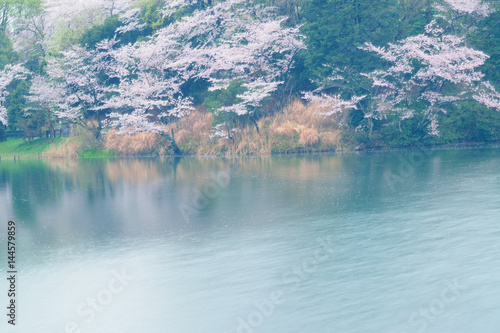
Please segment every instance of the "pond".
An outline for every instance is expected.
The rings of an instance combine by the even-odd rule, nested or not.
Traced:
[[[497,333],[500,325],[500,148],[488,147],[477,149],[381,152],[262,157],[238,159],[206,158],[166,158],[98,160],[41,160],[1,161],[0,166],[0,204],[2,272],[7,276],[7,221],[16,221],[17,307],[16,327],[6,324],[8,280],[1,278],[0,289],[3,312],[0,332],[52,333],[73,332],[265,333],[292,332],[336,333],[375,332]]]

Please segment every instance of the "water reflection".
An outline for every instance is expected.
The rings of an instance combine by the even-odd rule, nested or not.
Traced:
[[[274,216],[300,210],[301,215],[331,216],[346,211],[377,211],[405,201],[399,193],[436,186],[436,180],[451,176],[448,170],[470,172],[470,164],[493,163],[498,156],[498,149],[483,150],[430,151],[409,174],[398,174],[402,161],[410,159],[411,152],[369,153],[356,153],[340,155],[325,154],[302,156],[286,156],[237,159],[209,158],[186,158],[91,160],[57,159],[49,160],[26,160],[16,163],[7,161],[0,164],[0,218],[17,220],[26,227],[38,229],[48,239],[67,237],[72,233],[93,238],[110,237],[118,235],[152,235],[199,228],[210,229],[267,221]],[[229,171],[229,185],[219,188],[218,193],[186,220],[179,207],[184,204],[191,204],[198,193],[220,171]],[[399,175],[397,186],[387,186],[387,173]]]

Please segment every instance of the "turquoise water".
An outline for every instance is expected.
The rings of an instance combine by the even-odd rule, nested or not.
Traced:
[[[6,272],[6,222],[12,218],[17,224],[18,307],[16,327],[7,324],[6,310],[0,325],[0,332],[53,333],[70,332],[253,333],[299,332],[332,333],[376,332],[497,333],[500,328],[500,149],[496,148],[274,157],[229,160],[215,158],[21,161],[0,163],[0,220],[4,226],[0,231],[4,276]],[[7,306],[7,282],[4,278],[0,284],[0,302]]]

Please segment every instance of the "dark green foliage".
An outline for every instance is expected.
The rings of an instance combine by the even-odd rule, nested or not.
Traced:
[[[242,85],[243,82],[239,81],[233,81],[228,87],[227,89],[222,89],[213,91],[208,93],[208,95],[205,99],[203,106],[211,110],[216,110],[224,106],[229,106],[239,102],[237,95],[244,93],[245,89]]]
[[[371,147],[370,137],[369,139],[367,132],[363,131],[357,131],[355,128],[349,127],[344,129],[342,133],[342,137],[341,141],[342,145],[348,149],[366,148]]]
[[[7,108],[9,127],[12,130],[21,130],[25,133],[25,137],[29,141],[34,137],[41,134],[42,129],[45,125],[47,121],[46,114],[38,110],[26,110],[27,104],[26,97],[29,91],[31,85],[29,81],[21,81],[13,82],[13,90],[7,101]]]
[[[191,79],[184,83],[181,87],[181,91],[184,96],[190,96],[193,100],[194,105],[201,105],[209,94],[208,89],[210,85],[209,81],[204,79],[196,80]]]
[[[37,136],[42,136],[42,132],[43,126],[46,123],[45,114],[36,110],[28,110],[22,117],[18,117],[17,122],[17,126],[25,133],[25,137],[29,141],[33,138]]]
[[[42,75],[45,74],[46,66],[47,68],[47,63],[45,59],[41,59],[36,57],[31,59],[24,64],[24,67],[31,72],[34,73]]]
[[[203,106],[207,108],[212,112],[214,112],[214,116],[213,125],[221,124],[225,124],[225,128],[228,132],[233,128],[245,124],[251,123],[255,125],[258,130],[258,126],[256,120],[260,116],[255,114],[257,112],[250,112],[243,116],[236,117],[236,114],[232,112],[215,112],[222,107],[229,106],[241,102],[237,95],[244,93],[247,89],[241,85],[244,83],[241,81],[233,81],[228,88],[209,92],[203,104]]]
[[[454,111],[453,115],[442,115],[440,121],[440,136],[445,143],[452,142],[483,142],[496,141],[500,140],[500,112],[490,108],[487,108],[476,103],[469,102],[459,105]]]
[[[5,126],[2,124],[0,124],[0,142],[2,142],[6,140],[7,139],[6,137]]]
[[[12,47],[13,45],[12,41],[8,38],[3,30],[0,30],[0,70],[4,68],[7,64],[13,63],[17,60],[17,56]]]
[[[481,68],[482,72],[486,74],[486,78],[497,84],[500,84],[500,10],[500,5],[498,2],[493,5],[496,11],[486,18],[479,22],[477,29],[470,38],[473,46],[491,56]]]
[[[362,111],[358,110],[351,110],[353,111],[349,112],[349,123],[350,127],[356,128],[356,127],[360,126],[364,119],[364,115]]]
[[[401,121],[399,121],[394,117],[381,127],[379,133],[380,137],[379,140],[389,147],[412,147],[426,144],[427,140],[430,138],[425,127],[419,126],[419,119],[415,117]]]
[[[398,3],[400,4],[400,9],[398,13],[399,17],[399,34],[396,38],[396,40],[400,40],[410,36],[417,35],[425,31],[425,26],[432,20],[433,10],[431,0],[402,0]]]
[[[141,22],[145,24],[145,32],[144,30],[145,35],[150,35],[159,28],[164,27],[165,20],[163,15],[161,11],[163,4],[163,0],[144,0],[137,3],[141,10],[140,14]]]
[[[380,61],[373,55],[357,48],[367,42],[371,42],[376,45],[384,45],[395,40],[399,34],[399,28],[398,0],[382,0],[378,1],[364,0],[307,0],[304,4],[304,23],[303,31],[306,35],[308,48],[307,55],[307,65],[314,75],[321,76],[328,75],[328,70],[322,65],[327,64],[343,69],[348,68],[358,72],[368,72],[380,65]]]
[[[289,74],[289,78],[283,86],[278,90],[283,96],[282,100],[286,100],[287,96],[290,99],[297,96],[302,92],[315,90],[315,86],[311,79],[311,72],[308,67],[307,63],[308,51],[306,50],[302,50],[295,56],[294,65],[291,69]]]
[[[91,48],[95,48],[96,44],[106,39],[112,39],[115,37],[116,31],[122,24],[117,15],[106,18],[106,19],[102,25],[97,25],[85,31],[80,39],[79,44],[86,47]],[[140,38],[144,35],[144,32],[136,31],[130,31],[120,35],[119,34],[117,46],[136,42]]]
[[[113,16],[107,18],[102,25],[93,26],[93,27],[85,31],[82,36],[80,40],[80,46],[86,46],[91,48],[95,48],[96,44],[105,39],[113,39],[116,30],[121,24],[117,16]]]
[[[26,105],[26,96],[29,92],[30,84],[28,81],[22,81],[16,80],[10,85],[12,86],[8,88],[12,90],[12,91],[6,102],[6,105],[8,117],[9,129],[14,130],[18,127],[18,123],[21,119],[24,113],[24,109]]]

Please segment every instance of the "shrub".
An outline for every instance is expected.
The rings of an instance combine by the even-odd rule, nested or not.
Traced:
[[[318,133],[315,129],[311,129],[309,128],[304,130],[303,130],[300,135],[299,143],[300,143],[306,146],[313,146],[318,144],[319,142],[319,137]]]
[[[155,133],[145,132],[125,135],[121,135],[115,130],[110,130],[106,135],[104,147],[119,154],[134,154],[155,153],[160,149],[161,143],[161,137]]]

